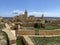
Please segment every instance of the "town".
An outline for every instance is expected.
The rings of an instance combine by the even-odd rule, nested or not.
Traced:
[[[24,14],[21,15],[20,14],[13,17],[12,18],[7,18],[6,20],[5,18],[2,17],[0,17],[0,28],[1,28],[0,33],[2,33],[0,34],[1,42],[0,43],[1,43],[1,45],[40,45],[41,44],[42,45],[44,42],[46,42],[47,44],[46,45],[49,45],[50,43],[47,43],[47,41],[51,41],[51,40],[49,40],[48,38],[54,39],[56,41],[56,43],[55,42],[50,44],[52,44],[54,45],[58,43],[57,41],[59,41],[59,38],[60,36],[59,35],[60,35],[60,19],[59,18],[52,18],[52,19],[50,19],[48,18],[47,20],[44,16],[44,14],[41,14],[41,17],[36,17],[32,15],[32,16],[30,16],[28,17],[28,13],[27,10],[25,10]],[[43,41],[43,43],[39,42],[41,40]],[[58,40],[56,41],[56,39],[55,38],[57,38]],[[32,40],[36,40],[36,41],[32,41]],[[43,39],[46,41],[43,41]],[[42,37],[44,38],[42,39]],[[37,43],[36,41],[38,41]],[[36,43],[34,44],[34,42]],[[37,38],[37,39],[34,39]],[[5,42],[3,43],[3,42]],[[40,37],[40,38],[39,38]],[[47,39],[46,38],[47,38]],[[47,40],[47,41],[46,40]]]
[[[0,0],[0,45],[60,45],[60,0]]]

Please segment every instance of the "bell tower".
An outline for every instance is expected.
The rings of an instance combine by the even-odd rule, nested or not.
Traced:
[[[42,17],[43,20],[44,18],[44,14],[43,13],[41,17]]]
[[[25,17],[27,17],[27,11],[26,9],[24,13]]]

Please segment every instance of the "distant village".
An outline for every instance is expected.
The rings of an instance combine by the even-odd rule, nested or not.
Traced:
[[[42,14],[38,17],[32,16],[34,15],[28,16],[28,13],[26,9],[24,12],[24,14],[19,14],[15,16],[10,18],[6,18],[0,17],[0,22],[1,22],[14,23],[19,23],[24,27],[34,27],[35,24],[38,23],[38,25],[42,25],[43,27],[48,24],[51,25],[49,24],[53,25],[59,25],[60,19],[58,16],[57,18],[51,17],[52,18],[48,17],[44,17],[44,14]],[[40,16],[41,16],[41,17],[40,18]],[[58,24],[56,24],[56,23],[57,23]]]

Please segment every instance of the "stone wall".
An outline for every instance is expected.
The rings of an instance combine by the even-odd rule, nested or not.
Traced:
[[[38,35],[60,35],[60,30],[40,30],[38,32],[37,31]],[[18,32],[18,36],[23,35],[35,35],[36,34],[36,31],[34,30],[19,30]]]
[[[18,38],[21,38],[23,43],[23,45],[34,45],[34,44],[31,40],[28,35],[20,35],[22,36],[18,36]]]
[[[39,32],[39,35],[60,35],[60,30],[39,30],[38,34]]]
[[[34,45],[34,44],[29,37],[29,36],[36,37],[45,37],[46,35],[46,37],[59,36],[60,34],[60,30],[38,30],[38,32],[36,32],[40,35],[35,35],[36,31],[35,33],[35,30],[19,30],[18,32],[18,36],[22,36],[24,44],[27,45]]]
[[[33,30],[19,30],[18,33],[18,35],[35,35],[35,31]]]
[[[25,24],[24,22],[22,26],[27,27],[34,27],[34,23],[32,22],[30,23],[26,22]]]
[[[23,40],[25,44],[26,45],[34,45],[34,44],[29,37],[30,36],[23,35]]]

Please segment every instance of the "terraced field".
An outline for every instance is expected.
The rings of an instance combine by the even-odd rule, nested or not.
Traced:
[[[34,44],[37,45],[60,45],[60,36],[56,37],[30,37]]]

